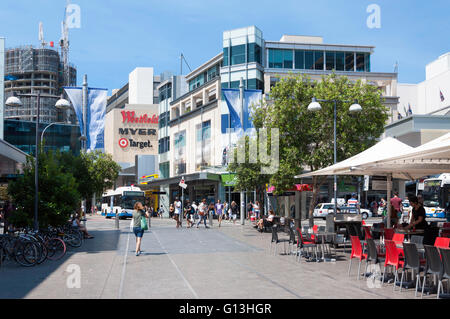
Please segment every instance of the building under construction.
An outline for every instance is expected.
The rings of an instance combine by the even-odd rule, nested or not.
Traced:
[[[64,64],[57,50],[50,48],[33,48],[31,45],[26,47],[20,47],[6,50],[5,55],[5,100],[15,92],[18,94],[35,94],[39,92],[47,97],[41,97],[40,114],[40,121],[46,123],[59,122],[67,120],[76,124],[76,117],[73,109],[66,112],[58,109],[54,106],[63,93],[63,86],[75,86],[77,81],[75,66],[71,65],[65,71]],[[25,121],[36,121],[37,104],[36,97],[31,97],[19,96],[24,106],[18,107],[13,107],[5,106],[5,119],[13,119]]]

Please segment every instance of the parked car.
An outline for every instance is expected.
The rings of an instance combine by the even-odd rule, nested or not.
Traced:
[[[314,210],[313,215],[313,217],[318,218],[322,218],[326,219],[326,216],[330,213],[334,213],[334,204],[332,203],[319,203]]]
[[[338,213],[356,214],[360,214],[362,215],[362,219],[365,220],[369,218],[373,217],[373,216],[372,212],[368,209],[359,208],[354,206],[347,206],[343,207],[339,207],[338,209]]]

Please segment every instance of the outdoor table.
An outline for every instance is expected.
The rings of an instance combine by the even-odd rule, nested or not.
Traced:
[[[333,236],[333,237],[337,235],[337,233],[333,232],[318,232],[313,234],[315,236],[320,237],[322,238],[321,243],[322,241],[322,256],[320,260],[324,262],[334,262],[337,260],[333,258],[325,258],[325,254],[324,249],[326,244],[325,242],[325,238],[328,236]]]
[[[410,236],[415,235],[424,235],[425,231],[422,229],[408,230],[396,229],[395,233],[403,234],[408,238],[406,239],[410,239]]]

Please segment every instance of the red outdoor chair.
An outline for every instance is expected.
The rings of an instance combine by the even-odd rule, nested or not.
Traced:
[[[298,238],[297,249],[301,248],[299,249],[305,250],[305,248],[311,248],[313,251],[317,260],[318,257],[317,252],[317,246],[314,240],[305,240],[303,237],[301,230],[297,227],[296,231],[297,231]],[[301,253],[297,253],[298,257],[299,257],[299,261],[301,261]],[[309,257],[311,256],[310,254]]]
[[[394,267],[395,273],[394,285],[393,289],[395,292],[395,287],[398,280],[398,270],[400,267],[404,268],[404,262],[403,258],[401,258],[395,242],[391,240],[385,240],[386,254],[385,263],[385,267],[383,275],[383,279],[382,282],[384,282],[385,275],[387,266],[391,266]]]
[[[447,250],[450,246],[450,238],[441,237],[437,237],[434,246],[438,248],[447,248]]]
[[[348,274],[348,276],[350,276],[352,261],[353,258],[357,258],[359,260],[358,275],[358,281],[360,277],[360,271],[362,259],[363,260],[367,259],[367,254],[364,254],[360,240],[358,236],[351,236],[352,248],[350,259]]]
[[[402,245],[404,241],[405,237],[405,235],[403,234],[395,233],[393,236],[392,241],[393,241],[398,245]],[[398,248],[397,246],[397,250],[399,251],[400,256],[404,257],[404,253],[402,248]]]
[[[365,233],[365,237],[366,241],[368,239],[373,239],[373,238],[371,234],[371,227],[369,226],[363,226],[363,228]]]

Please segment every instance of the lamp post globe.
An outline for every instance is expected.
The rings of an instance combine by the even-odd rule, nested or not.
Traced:
[[[65,99],[62,98],[60,99],[56,102],[55,107],[59,109],[66,109],[70,107],[70,103]]]
[[[23,104],[19,98],[15,96],[11,96],[6,100],[5,105],[12,107],[19,107],[23,106]]]
[[[317,102],[316,98],[313,98],[311,103],[310,103],[308,107],[308,111],[314,112],[319,111],[322,109],[321,105]]]
[[[354,104],[351,105],[349,109],[349,112],[353,113],[357,113],[362,111],[362,107],[361,106],[358,102],[359,101],[355,101]]]

